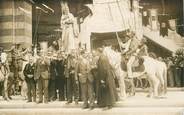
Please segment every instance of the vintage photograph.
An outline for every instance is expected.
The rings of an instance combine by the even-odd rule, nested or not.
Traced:
[[[96,115],[184,115],[184,0],[0,0],[0,115]]]

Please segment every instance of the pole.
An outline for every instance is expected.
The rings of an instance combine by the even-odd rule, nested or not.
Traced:
[[[184,25],[184,0],[183,1],[183,6],[182,4],[183,8],[183,23]],[[183,26],[183,30],[182,34],[184,37],[184,26]]]
[[[13,20],[12,25],[12,36],[13,34],[12,39],[12,43],[15,44],[15,0],[12,0],[12,14],[13,12],[12,16]]]

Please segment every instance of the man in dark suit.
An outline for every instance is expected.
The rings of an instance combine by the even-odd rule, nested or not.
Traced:
[[[75,75],[76,65],[77,59],[74,54],[75,53],[71,53],[71,55],[70,53],[67,59],[67,65],[65,69],[66,69],[65,74],[66,79],[67,83],[67,104],[72,103],[73,98],[74,96],[75,103],[78,104],[79,96],[79,84],[76,83]]]
[[[49,59],[44,56],[44,52],[40,52],[40,57],[37,59],[35,69],[34,75],[34,79],[37,80],[38,87],[39,101],[36,103],[42,103],[43,101],[43,94],[44,96],[44,103],[48,103],[48,85],[50,76],[49,75],[49,66],[50,64]]]
[[[64,101],[65,99],[65,91],[66,93],[65,89],[66,85],[66,81],[64,73],[66,61],[64,57],[64,53],[58,55],[58,59],[56,63],[56,69],[57,73],[56,80],[56,89],[58,89],[59,99],[59,101]]]
[[[55,101],[57,97],[56,86],[56,81],[57,71],[56,70],[57,60],[55,57],[51,60],[50,65],[50,73],[49,88],[49,101]]]
[[[32,102],[32,98],[33,96],[33,101],[36,102],[36,83],[34,79],[34,75],[35,65],[33,61],[33,59],[34,58],[30,57],[28,65],[27,63],[26,65],[23,72],[25,77],[25,82],[26,80],[28,90],[27,94],[28,98],[28,102]]]
[[[94,92],[93,83],[94,79],[91,73],[90,64],[88,59],[87,58],[87,54],[83,51],[82,50],[80,58],[77,65],[77,70],[75,76],[79,75],[78,76],[80,77],[78,77],[80,84],[81,88],[81,92],[82,98],[84,102],[83,107],[84,109],[90,107],[90,109],[93,109],[94,107]],[[88,101],[90,102],[88,105]],[[75,78],[77,78],[76,76]]]

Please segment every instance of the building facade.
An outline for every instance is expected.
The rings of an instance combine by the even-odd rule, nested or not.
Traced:
[[[27,47],[31,46],[32,42],[32,4],[28,2],[21,0],[1,0],[0,3],[0,46],[6,48],[6,49],[10,48],[13,44],[21,44]]]

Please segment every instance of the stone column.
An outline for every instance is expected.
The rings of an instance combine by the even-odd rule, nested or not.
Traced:
[[[1,19],[0,24],[0,45],[7,49],[11,47],[14,44],[22,44],[26,47],[27,47],[31,46],[32,42],[32,4],[29,3],[25,1],[7,0],[3,0],[5,1],[0,1],[0,15]]]
[[[183,25],[184,23],[184,0],[183,1],[183,6],[182,4],[183,8],[183,12],[182,10],[183,14]],[[182,35],[184,36],[184,25],[183,27],[183,31]]]

